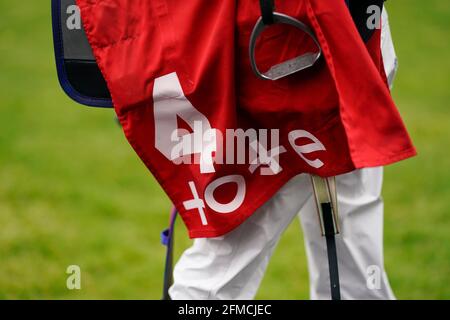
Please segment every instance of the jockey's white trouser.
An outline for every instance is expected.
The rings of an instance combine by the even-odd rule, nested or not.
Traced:
[[[308,175],[302,174],[293,178],[274,195],[271,199],[240,226],[223,237],[195,239],[192,246],[184,252],[174,269],[174,283],[169,292],[172,299],[253,299],[262,280],[270,258],[282,234],[294,219],[299,216],[304,233],[309,273],[311,299],[330,299],[329,273],[325,238],[321,236],[316,207],[312,193],[312,185]],[[384,268],[383,255],[383,203],[381,195],[383,168],[366,168],[342,175],[337,177],[338,202],[341,233],[336,236],[341,293],[342,299],[394,299]],[[397,65],[386,13],[383,11],[382,49],[385,67],[389,80],[393,80]],[[296,297],[278,297],[287,299]]]

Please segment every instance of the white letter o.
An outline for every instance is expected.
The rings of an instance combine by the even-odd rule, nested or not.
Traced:
[[[219,213],[230,213],[234,211],[239,208],[242,204],[244,200],[246,191],[246,185],[244,177],[239,175],[228,175],[230,176],[225,176],[214,181],[208,185],[205,191],[205,200],[210,208],[215,211]],[[219,187],[223,185],[232,182],[236,183],[237,187],[237,192],[235,198],[231,202],[224,204],[220,203],[216,201],[213,194],[215,190]]]

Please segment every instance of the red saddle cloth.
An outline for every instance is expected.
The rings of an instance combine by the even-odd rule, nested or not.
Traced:
[[[312,28],[323,50],[323,57],[314,67],[277,81],[260,80],[252,72],[248,55],[250,33],[260,14],[258,1],[162,0],[77,0],[86,32],[113,99],[115,109],[128,141],[162,186],[179,211],[192,237],[216,237],[231,231],[250,216],[292,177],[303,172],[324,176],[335,176],[359,168],[386,165],[415,155],[415,150],[390,95],[383,69],[380,47],[380,31],[375,32],[369,43],[364,44],[343,1],[304,0],[277,2],[277,11],[295,17]],[[316,49],[311,39],[300,31],[286,25],[275,25],[265,31],[257,45],[258,66],[263,70],[275,64]]]

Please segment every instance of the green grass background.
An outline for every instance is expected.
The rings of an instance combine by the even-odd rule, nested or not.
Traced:
[[[159,232],[166,226],[170,202],[127,143],[115,121],[113,111],[84,108],[69,100],[59,88],[53,58],[50,19],[50,1],[33,1],[19,2],[0,0],[0,298],[71,299],[103,298],[110,299],[160,299],[164,252],[159,242]],[[384,191],[386,213],[385,224],[385,260],[391,283],[399,299],[450,299],[450,151],[450,92],[450,2],[446,0],[390,0],[388,4],[393,32],[400,61],[400,69],[394,91],[395,99],[420,153],[418,157],[386,168]],[[258,296],[265,299],[308,299],[308,278],[300,224],[296,220],[283,237],[272,260]],[[82,269],[82,291],[66,290],[66,267],[77,263]],[[181,222],[177,228],[177,255],[190,244]]]

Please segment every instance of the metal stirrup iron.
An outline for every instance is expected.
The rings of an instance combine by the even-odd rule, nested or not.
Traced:
[[[328,261],[330,280],[331,296],[332,300],[341,300],[340,289],[338,265],[337,253],[335,237],[339,232],[339,225],[338,214],[337,197],[336,182],[335,177],[329,178],[322,178],[317,176],[311,175],[311,177],[320,225],[322,234],[326,239]]]
[[[322,55],[321,47],[312,29],[298,20],[290,16],[280,13],[274,11],[274,5],[273,0],[260,0],[261,16],[258,20],[253,30],[250,38],[249,53],[250,61],[252,69],[256,76],[262,79],[269,80],[277,80],[313,66]],[[258,68],[255,57],[256,45],[257,40],[263,31],[272,24],[286,24],[291,25],[309,35],[317,46],[318,50],[317,52],[309,52],[302,55],[273,66],[267,71],[262,73]]]

